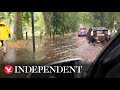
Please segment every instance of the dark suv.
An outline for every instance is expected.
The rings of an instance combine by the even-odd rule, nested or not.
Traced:
[[[94,28],[90,28],[87,34],[87,39],[88,41],[93,43],[94,42],[106,42],[104,41],[108,42],[109,41],[111,36],[110,37],[110,32],[107,28],[103,27],[92,27]]]

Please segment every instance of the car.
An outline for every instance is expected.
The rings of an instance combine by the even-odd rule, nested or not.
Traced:
[[[107,28],[103,27],[93,27],[92,29],[91,27],[91,32],[89,29],[89,33],[87,33],[87,39],[88,41],[93,43],[94,42],[99,42],[97,43],[102,42],[108,42],[110,40],[111,36],[110,32]]]
[[[86,36],[87,32],[86,28],[80,28],[80,30],[78,32],[78,37],[82,36]]]
[[[101,52],[98,56],[90,66],[88,70],[86,71],[83,70],[80,74],[73,73],[67,74],[60,73],[58,74],[53,73],[49,74],[36,73],[32,74],[33,73],[28,74],[28,77],[26,78],[120,78],[120,29],[119,32],[105,45],[107,45]],[[77,58],[69,60],[57,61],[49,64],[47,65],[58,66],[65,66],[63,65],[70,66],[68,65],[74,66],[79,65],[77,66],[83,65],[82,60],[83,59]]]

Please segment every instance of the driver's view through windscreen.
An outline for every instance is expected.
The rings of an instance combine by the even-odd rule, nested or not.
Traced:
[[[74,73],[78,72],[77,77],[73,74],[74,75],[70,74],[70,78],[80,78],[81,76],[85,77],[87,74],[87,72],[92,64],[100,53],[102,51],[107,47],[114,36],[118,33],[120,26],[120,13],[118,12],[0,12],[0,78],[46,78],[50,76],[42,77],[45,75],[40,75],[42,71],[43,73],[47,75],[52,73],[52,72],[57,73],[58,79],[58,77],[62,77],[60,73]],[[70,65],[70,60],[74,62],[78,61],[79,59],[79,65],[78,62]],[[46,67],[46,65],[50,65],[49,64],[53,65],[50,67]],[[64,79],[68,77],[68,75],[64,76],[63,74]],[[51,77],[56,78],[55,75]],[[52,66],[56,66],[57,67],[52,67]],[[58,64],[57,62],[59,62],[59,66]]]

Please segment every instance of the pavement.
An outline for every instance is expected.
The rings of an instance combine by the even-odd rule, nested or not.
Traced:
[[[0,63],[5,63],[9,64],[13,63],[11,64],[15,63],[13,64],[20,63],[29,64],[34,63],[34,58],[35,60],[34,56],[36,56],[33,54],[32,47],[32,40],[29,40],[28,44],[26,45],[26,49],[20,49],[16,50],[18,49],[8,48],[8,49],[5,55],[2,51],[2,46],[0,49]],[[36,41],[36,53],[37,55],[37,53],[41,47],[40,44],[41,46],[40,41],[39,43],[37,39]]]

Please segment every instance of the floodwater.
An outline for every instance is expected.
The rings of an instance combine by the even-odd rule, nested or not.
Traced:
[[[32,52],[32,41],[30,42],[29,43],[27,48],[19,50],[9,49],[6,54],[3,54],[1,48],[0,51],[0,60],[1,66],[7,64],[12,64],[16,65],[23,64],[21,65],[36,64],[47,64],[56,61],[58,61],[66,59],[78,58],[82,58],[82,61],[86,63],[89,63],[89,67],[91,64],[95,59],[103,48],[103,45],[97,45],[95,46],[91,44],[88,44],[86,37],[79,37],[78,38],[77,33],[72,33],[63,37],[64,36],[58,36],[55,40],[55,42],[48,38],[47,39],[40,42],[40,40],[36,40],[36,52],[34,55]],[[6,75],[0,75],[0,77],[6,77]],[[14,75],[12,76],[8,76],[12,78]],[[22,76],[21,74],[21,77],[24,77],[24,75]],[[19,77],[17,76],[15,76],[15,77]],[[20,74],[19,76],[20,77]]]

